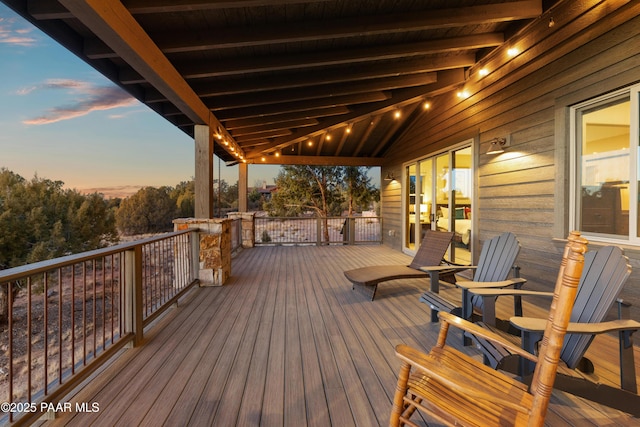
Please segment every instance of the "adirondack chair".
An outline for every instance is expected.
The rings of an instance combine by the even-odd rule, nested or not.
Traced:
[[[438,322],[438,311],[445,311],[454,313],[468,320],[472,318],[473,306],[482,310],[482,298],[474,297],[469,293],[469,289],[490,288],[501,288],[513,286],[518,290],[526,283],[525,279],[519,277],[519,270],[514,264],[520,249],[520,245],[514,233],[507,232],[484,242],[477,266],[447,266],[455,271],[474,269],[474,281],[458,281],[454,284],[462,289],[462,306],[457,306],[439,295],[439,281],[432,279],[430,283],[430,288],[420,297],[420,301],[429,305],[431,309],[431,322]],[[425,266],[420,269],[426,272],[433,272],[445,268],[436,266]],[[517,313],[522,311],[520,301],[516,299],[514,309]],[[508,280],[509,272],[514,269],[514,278]]]
[[[555,387],[576,395],[640,416],[640,399],[637,392],[632,336],[633,332],[640,329],[640,322],[622,318],[613,321],[603,322],[607,314],[616,301],[632,270],[620,247],[607,246],[595,251],[588,252],[585,256],[585,265],[580,279],[578,291],[560,357],[569,369],[578,369],[583,372],[591,374],[594,370],[593,363],[583,356],[597,333],[618,332],[619,337],[620,367],[620,389],[593,382],[585,378],[559,373]],[[526,379],[533,371],[532,365],[504,347],[498,346],[479,337],[471,336],[484,356],[485,363],[496,369],[501,369],[521,376]],[[471,292],[484,300],[483,320],[479,325],[495,331],[495,305],[497,297],[509,295],[551,297],[553,293],[505,289],[478,289]],[[544,319],[517,317],[511,317],[511,322],[521,333],[521,348],[533,354],[537,343],[541,340],[544,329]],[[625,305],[618,299],[619,318]]]
[[[359,286],[369,294],[373,302],[376,294],[378,284],[389,280],[398,279],[435,277],[438,281],[438,277],[439,269],[432,273],[421,271],[419,267],[426,266],[437,266],[441,265],[445,254],[453,237],[454,232],[444,232],[427,230],[423,240],[411,263],[408,266],[404,265],[386,265],[368,266],[350,270],[344,271],[345,277],[352,282],[352,290]]]
[[[561,350],[583,265],[587,241],[574,233],[567,245],[560,270],[549,318],[546,325],[539,358],[504,340],[500,336],[450,313],[440,312],[441,328],[436,344],[428,355],[405,345],[396,346],[396,354],[402,361],[395,393],[390,421],[391,426],[405,425],[416,410],[429,414],[439,422],[448,425],[488,426],[513,425],[543,426],[560,358]],[[446,344],[447,333],[451,325],[495,341],[537,363],[533,381],[529,387],[503,372],[494,370],[471,357]]]

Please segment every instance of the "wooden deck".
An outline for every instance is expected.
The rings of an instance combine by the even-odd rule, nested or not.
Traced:
[[[65,401],[99,404],[99,412],[59,414],[57,420],[47,421],[43,425],[146,425],[280,426],[284,425],[307,426],[364,426],[387,425],[399,363],[394,354],[394,345],[404,343],[420,348],[429,348],[434,344],[438,325],[429,323],[428,307],[417,300],[426,285],[424,279],[396,281],[380,285],[376,300],[372,302],[358,292],[354,292],[342,272],[346,269],[377,263],[408,263],[409,257],[381,246],[336,246],[332,247],[261,247],[243,251],[233,261],[232,277],[224,287],[197,288],[188,298],[146,333],[145,345],[124,351],[118,359],[89,381]],[[549,425],[638,425],[638,420],[617,411],[556,391],[547,421]],[[607,350],[607,342],[593,347],[604,353],[595,356],[597,374],[601,363],[615,365],[616,350]],[[459,341],[456,333],[452,342]]]

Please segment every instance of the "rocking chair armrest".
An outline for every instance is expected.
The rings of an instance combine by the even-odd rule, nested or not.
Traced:
[[[486,384],[478,384],[473,381],[467,376],[452,368],[436,362],[436,359],[429,355],[408,346],[400,344],[396,348],[396,355],[402,360],[419,371],[423,372],[436,381],[459,393],[481,400],[494,403],[497,397],[486,392]],[[517,401],[510,401],[502,398],[500,401],[502,405],[523,413],[529,413],[531,408],[518,403]]]
[[[610,332],[629,330],[640,330],[640,322],[629,319],[619,319],[610,321],[595,323],[584,323],[570,322],[567,329],[567,333],[584,334],[598,334]],[[543,332],[546,324],[546,319],[525,317],[513,317],[509,320],[513,325],[522,330],[530,332]]]
[[[522,278],[514,278],[501,281],[489,282],[465,281],[457,281],[456,286],[469,290],[474,293],[476,289],[497,288],[503,288],[514,285],[517,286],[521,286],[526,283],[526,279]]]
[[[534,355],[506,340],[501,336],[487,329],[459,317],[453,314],[441,311],[437,314],[443,325],[446,323],[468,332],[478,337],[485,339],[501,346],[513,353],[537,363],[537,356]]]

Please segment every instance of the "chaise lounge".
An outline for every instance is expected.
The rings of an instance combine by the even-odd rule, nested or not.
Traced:
[[[421,271],[419,267],[430,266],[437,266],[441,265],[445,254],[453,237],[453,233],[427,230],[423,240],[411,263],[408,266],[404,265],[380,265],[368,266],[346,271],[344,273],[345,277],[353,284],[352,289],[359,287],[369,294],[372,301],[374,300],[378,284],[387,281],[396,279],[423,278],[429,277],[433,280],[433,274],[441,274],[442,272],[430,272]]]

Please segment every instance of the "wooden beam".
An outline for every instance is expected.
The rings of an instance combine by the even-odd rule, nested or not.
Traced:
[[[332,107],[320,108],[312,110],[291,112],[282,114],[274,114],[269,116],[249,118],[224,120],[224,124],[227,129],[231,131],[244,128],[270,124],[277,125],[283,122],[288,122],[294,120],[306,120],[315,119],[319,117],[335,116],[349,113],[350,111],[346,106],[333,106]]]
[[[253,93],[214,97],[207,105],[212,111],[282,103],[306,100],[330,98],[338,96],[351,95],[409,87],[426,85],[437,81],[437,72],[428,73],[369,80],[357,82],[348,82],[337,84],[263,92],[258,97]]]
[[[249,163],[253,164],[290,165],[306,165],[329,166],[382,166],[384,158],[364,157],[346,157],[324,156],[309,156],[287,155],[281,155],[277,157],[273,155],[258,156],[258,157]]]
[[[290,121],[267,124],[262,124],[258,126],[239,128],[231,132],[235,139],[239,138],[243,136],[258,134],[268,131],[275,131],[283,129],[299,128],[317,125],[320,122],[314,118],[309,119],[305,118],[303,119],[298,119]]]
[[[248,212],[248,164],[246,163],[240,162],[238,171],[239,175],[238,180],[238,212]]]
[[[196,218],[213,218],[214,214],[213,209],[213,197],[214,199],[213,188],[214,171],[213,162],[213,141],[210,135],[210,130],[208,126],[196,125],[194,129],[195,151],[195,176],[194,180],[195,186],[195,211],[194,213]]]
[[[184,114],[196,124],[208,125],[212,130],[219,129],[224,132],[222,124],[214,117],[206,106],[181,76],[171,63],[157,47],[125,7],[118,0],[60,0],[62,4],[79,20],[106,43],[127,63],[140,74]],[[227,134],[228,140],[233,140],[232,136]]]
[[[222,121],[226,117],[237,119],[242,119],[274,115],[278,115],[284,113],[293,113],[297,112],[302,113],[308,111],[312,114],[314,109],[325,109],[330,107],[345,106],[355,104],[379,102],[391,98],[390,94],[386,92],[377,92],[373,93],[338,96],[330,98],[291,102],[282,103],[259,107],[248,107],[230,110],[223,110],[216,114]]]
[[[284,76],[262,76],[259,80],[251,77],[230,79],[218,78],[197,79],[190,81],[190,85],[199,96],[212,96],[242,93],[253,93],[278,89],[299,88],[324,84],[359,81],[372,79],[433,72],[451,69],[470,67],[477,63],[475,54],[466,53],[442,57],[436,57],[414,58],[399,62],[385,62],[377,64],[374,68],[365,63],[332,68],[330,73],[326,69],[314,70],[305,70],[299,73],[288,73]],[[147,103],[164,101],[160,93],[149,91],[145,98]],[[139,75],[137,80],[131,80],[124,81],[125,76],[121,75],[121,83],[126,84],[145,83]]]
[[[504,42],[504,37],[502,33],[484,33],[486,34],[471,35],[411,43],[404,43],[392,45],[370,46],[363,48],[283,55],[279,56],[273,55],[261,57],[230,58],[222,62],[216,62],[214,68],[209,64],[196,60],[180,63],[180,69],[185,79],[191,79],[283,70],[291,70],[303,68],[324,67],[332,65],[349,64],[421,56],[438,53],[457,52],[461,50],[470,50],[498,46]]]
[[[251,7],[274,6],[291,4],[312,3],[321,3],[333,0],[158,0],[124,0],[123,3],[132,14],[171,13],[188,12],[198,10],[215,10]],[[29,13],[35,18],[40,20],[51,19],[70,19],[74,18],[73,13],[62,7],[56,0],[29,0]]]
[[[236,141],[241,145],[246,142],[269,139],[289,135],[293,132],[289,129],[280,129],[278,130],[270,130],[259,133],[237,137],[236,136]]]
[[[176,53],[289,43],[294,43],[341,38],[356,37],[427,30],[441,28],[448,28],[536,18],[543,12],[542,0],[528,0],[509,3],[499,3],[447,9],[425,10],[398,14],[359,16],[357,20],[346,18],[330,20],[319,20],[308,22],[293,22],[280,26],[271,24],[258,27],[251,27],[250,31],[246,27],[226,28],[222,31],[212,31],[208,28],[197,29],[197,37],[189,33],[180,34],[154,33],[150,35],[164,53]],[[112,57],[107,46],[92,42],[87,44],[85,53],[91,58],[107,58]],[[131,13],[135,14],[136,10],[130,8]]]

